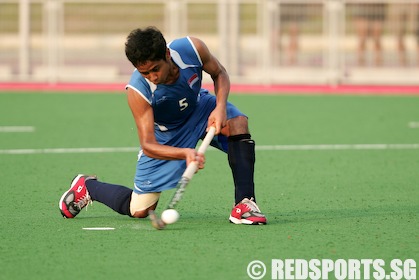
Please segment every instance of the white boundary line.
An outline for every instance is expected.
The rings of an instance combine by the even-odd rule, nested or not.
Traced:
[[[284,145],[262,146],[257,146],[256,149],[259,150],[266,150],[271,151],[275,150],[296,151],[301,151],[306,150],[304,151],[327,150],[392,150],[415,149],[419,149],[419,144],[320,144],[316,145]]]
[[[35,127],[33,126],[0,126],[0,133],[7,133],[24,132],[33,132],[35,131]]]
[[[256,150],[261,151],[307,151],[330,150],[412,150],[419,149],[419,144],[413,143],[415,144],[329,144],[307,145],[268,145],[256,146]],[[98,148],[58,148],[36,149],[0,149],[0,154],[12,154],[16,155],[20,154],[24,155],[33,154],[63,154],[86,153],[111,153],[134,152],[139,152],[139,147],[105,147],[101,148],[97,147]],[[215,150],[215,148],[211,148],[208,150]]]
[[[81,229],[86,230],[92,230],[96,231],[111,230],[115,230],[115,228],[111,227],[85,227]]]
[[[113,148],[109,147],[102,148],[57,148],[35,149],[8,149],[0,150],[0,154],[63,154],[86,153],[103,153],[118,152],[116,153],[123,152],[138,152],[140,148],[136,147],[117,147]]]

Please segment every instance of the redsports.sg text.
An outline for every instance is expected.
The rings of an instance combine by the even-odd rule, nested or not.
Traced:
[[[387,263],[382,259],[340,259],[336,260],[326,259],[313,259],[309,260],[301,259],[272,259],[267,266],[264,262],[257,260],[250,262],[247,267],[247,273],[250,279],[285,279],[289,280],[296,279],[345,279],[349,280],[374,279],[378,280],[391,279],[416,279],[416,261],[412,259],[400,260],[402,259],[394,259]]]

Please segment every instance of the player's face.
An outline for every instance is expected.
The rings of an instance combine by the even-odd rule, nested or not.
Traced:
[[[157,61],[147,61],[146,63],[139,65],[136,67],[142,76],[150,81],[155,84],[165,84],[167,81],[169,73],[170,66],[168,62],[164,60],[161,60]]]

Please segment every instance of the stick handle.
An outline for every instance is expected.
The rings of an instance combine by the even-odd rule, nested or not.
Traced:
[[[212,126],[208,131],[199,148],[198,149],[198,153],[205,154],[205,153],[213,138],[215,133],[215,127]],[[198,169],[198,164],[196,161],[192,161],[187,167],[182,176],[183,177],[187,178],[189,180],[191,179]]]
[[[205,154],[205,153],[213,138],[215,133],[215,127],[211,126],[208,131],[199,148],[198,149],[198,153]]]

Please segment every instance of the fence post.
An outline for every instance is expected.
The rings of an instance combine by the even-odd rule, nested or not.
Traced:
[[[228,35],[229,39],[229,51],[228,49],[229,57],[229,61],[230,73],[235,76],[239,76],[239,57],[241,53],[240,38],[239,34],[240,30],[239,31],[240,17],[239,4],[237,0],[231,0],[230,2],[229,31]]]
[[[342,0],[328,0],[325,4],[325,15],[324,19],[325,41],[327,45],[324,49],[325,54],[324,55],[326,63],[327,82],[331,85],[336,85],[342,81],[342,57],[341,44],[343,37],[343,28],[345,19],[343,11],[344,3],[342,3]]]
[[[19,3],[19,76],[20,80],[24,81],[28,79],[29,75],[30,57],[30,43],[29,39],[30,35],[30,5],[29,0],[20,0]]]
[[[45,19],[44,20],[45,44],[46,42],[45,52],[46,50],[45,56],[47,68],[47,79],[49,83],[57,83],[59,76],[59,58],[61,38],[60,33],[61,28],[60,27],[61,22],[59,18],[60,14],[60,7],[61,1],[55,0],[47,0],[44,4]]]
[[[229,19],[228,21],[229,13],[229,5],[227,1],[219,0],[217,4],[218,13],[217,23],[218,21],[218,31],[219,51],[218,55],[220,62],[224,65],[228,72],[230,72],[230,65],[229,52],[230,48],[229,31]]]
[[[276,51],[272,49],[273,31],[273,23],[275,23],[275,19],[277,6],[277,2],[272,0],[263,0],[258,4],[259,8],[258,19],[259,24],[258,33],[261,35],[262,39],[259,43],[260,43],[260,51],[261,57],[259,61],[262,61],[261,70],[262,75],[260,78],[261,82],[266,84],[270,84],[275,73],[272,73],[275,71],[273,57],[273,53]]]
[[[181,13],[180,4],[178,0],[171,0],[166,3],[166,29],[168,32],[167,36],[171,38],[172,39],[174,39],[180,36],[181,32],[181,23],[184,19],[180,15]]]

